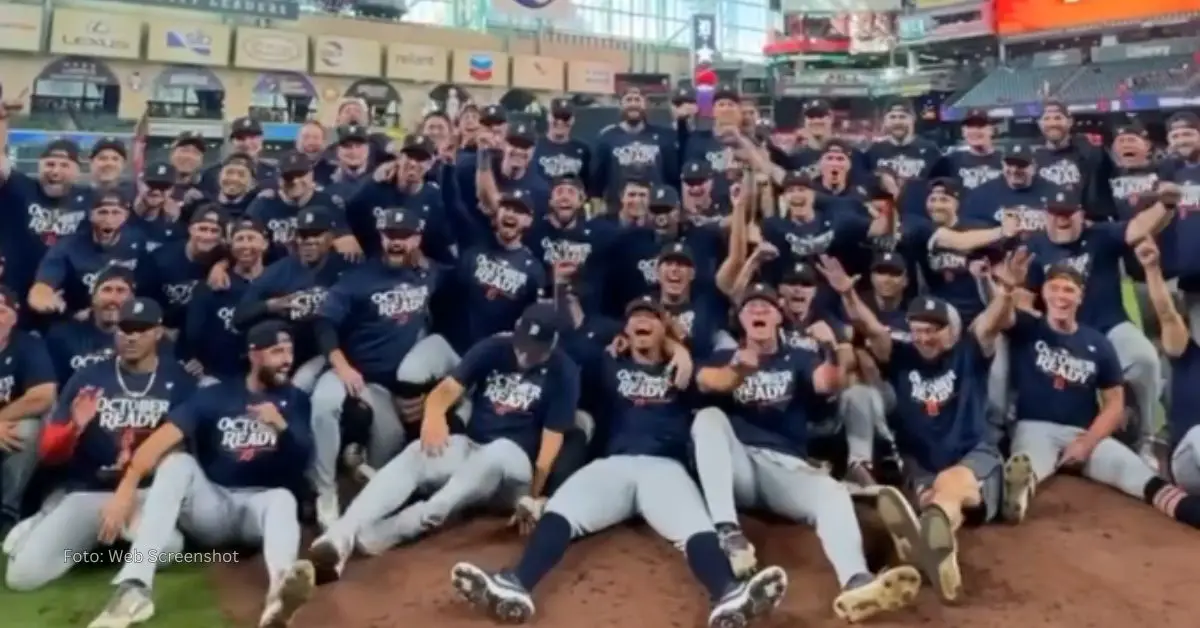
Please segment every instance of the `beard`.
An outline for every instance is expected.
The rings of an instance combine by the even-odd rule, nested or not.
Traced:
[[[630,108],[621,110],[621,120],[626,123],[637,124],[644,121],[644,114],[642,110],[633,108]]]
[[[291,365],[289,364],[277,368],[265,366],[261,367],[257,374],[257,379],[264,387],[271,388],[280,386],[286,384],[289,380],[288,373]]]

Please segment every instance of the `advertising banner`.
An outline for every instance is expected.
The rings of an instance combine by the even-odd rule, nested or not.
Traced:
[[[138,59],[140,55],[142,21],[136,18],[124,16],[64,9],[54,10],[51,31],[50,52],[58,54],[107,58]]]
[[[150,6],[218,13],[226,15],[262,18],[277,20],[298,20],[300,3],[296,0],[130,0],[121,0],[122,2]]]
[[[870,53],[875,54],[887,52],[894,48],[897,40],[896,25],[896,13],[880,11],[878,12],[856,12],[849,14],[850,45],[849,50],[851,54]]]
[[[615,77],[618,69],[610,64],[602,62],[582,61],[570,61],[567,65],[567,92],[586,94],[613,94],[615,90]]]
[[[1076,101],[1067,103],[1068,110],[1073,113],[1106,113],[1131,112],[1200,106],[1200,96],[1163,97],[1139,94],[1131,94],[1123,98],[1092,101]],[[1031,118],[1041,116],[1044,103],[1022,103],[988,108],[987,113],[990,118]],[[968,109],[949,107],[942,110],[942,119],[949,121],[957,121],[964,117]]]
[[[505,86],[509,85],[509,58],[506,54],[488,51],[455,50],[452,56],[452,63],[451,82],[470,85]]]
[[[1192,13],[1200,11],[1196,0],[1097,0],[1075,1],[1053,0],[995,0],[997,32],[1002,35],[1016,35],[1033,32],[1083,27],[1115,21],[1150,19],[1159,16],[1175,13]]]
[[[783,18],[783,31],[772,34],[764,51],[765,55],[879,53],[888,51],[895,46],[897,39],[896,13],[892,11],[857,10],[825,13],[813,11],[784,13]]]
[[[147,60],[172,64],[181,64],[211,66],[225,66],[229,64],[232,36],[230,28],[217,24],[203,23],[181,28],[174,22],[159,22],[155,21],[148,24]]]
[[[1107,62],[1157,57],[1193,55],[1200,47],[1200,38],[1180,38],[1178,39],[1168,39],[1132,44],[1127,44],[1095,47],[1090,51],[1094,62]]]
[[[902,16],[898,19],[898,37],[902,44],[914,44],[938,42],[992,34],[994,30],[993,23],[993,10],[990,2],[977,2],[929,12]]]
[[[375,41],[346,37],[321,35],[314,38],[313,73],[343,76],[358,76],[377,77],[382,74],[382,45]]]
[[[441,83],[447,80],[449,65],[449,51],[440,47],[412,44],[390,44],[387,49],[386,77],[392,79],[419,82]]]
[[[564,89],[565,62],[556,58],[539,56],[519,55],[512,55],[512,87],[543,91],[560,92]]]
[[[489,0],[490,10],[498,14],[516,18],[539,19],[549,21],[569,19],[575,15],[571,0]]]
[[[308,72],[308,36],[300,33],[284,31],[242,27],[237,29],[234,65],[239,68],[265,70],[278,70],[294,72]]]
[[[43,10],[41,5],[6,4],[0,17],[0,50],[36,52],[41,50],[43,30]]]

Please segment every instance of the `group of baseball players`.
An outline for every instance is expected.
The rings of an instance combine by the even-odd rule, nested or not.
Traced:
[[[835,137],[829,104],[815,101],[803,111],[803,141],[762,123],[731,86],[716,87],[710,129],[699,126],[695,93],[680,88],[673,101],[674,129],[648,124],[646,98],[635,89],[620,95],[621,120],[590,143],[572,137],[573,104],[554,99],[543,134],[495,106],[466,105],[454,120],[434,110],[397,146],[372,137],[362,102],[344,102],[332,141],[317,123],[301,126],[296,148],[276,162],[262,158],[262,127],[249,117],[231,122],[228,154],[206,169],[203,138],[184,133],[171,145],[168,162],[141,164],[144,147],[105,138],[85,153],[68,139],[49,142],[32,177],[0,157],[0,453],[6,585],[14,590],[35,590],[71,570],[69,556],[124,542],[140,558],[119,566],[113,597],[90,628],[124,628],[152,618],[154,573],[188,547],[261,546],[269,582],[260,627],[285,627],[318,585],[338,578],[354,553],[376,556],[478,511],[505,512],[528,543],[508,567],[455,564],[451,585],[468,601],[502,622],[525,622],[536,613],[532,593],[576,539],[639,517],[680,550],[711,603],[710,628],[739,628],[779,606],[789,581],[782,567],[762,565],[739,525],[740,513],[759,508],[814,527],[842,588],[831,609],[851,623],[913,604],[924,579],[947,602],[962,596],[957,539],[962,525],[1025,519],[1037,487],[1061,470],[1110,485],[1189,526],[1200,523],[1200,359],[1200,119],[1179,113],[1168,124],[1171,156],[1152,164],[1147,131],[1131,121],[1105,149],[1075,140],[1065,106],[1045,102],[1037,144],[997,151],[982,111],[963,120],[964,145],[947,150],[914,136],[914,112],[902,101],[885,111],[885,137],[862,151]],[[900,563],[877,573],[868,568],[853,498],[875,508],[893,540]],[[1134,279],[1153,338],[1129,321],[1121,295],[1123,278]],[[1151,456],[1159,404],[1166,407],[1168,456]],[[300,531],[310,512],[322,533],[304,549]],[[361,485],[343,509],[340,478]],[[0,137],[18,104],[3,103]]]

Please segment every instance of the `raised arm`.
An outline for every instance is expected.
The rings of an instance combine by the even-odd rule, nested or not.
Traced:
[[[716,285],[727,295],[731,294],[730,290],[747,259],[748,243],[748,222],[747,217],[750,213],[753,194],[745,186],[752,185],[754,174],[748,170],[744,175],[742,180],[743,190],[735,199],[731,218],[729,222],[730,226],[729,235],[728,254],[718,269],[716,276]]]
[[[867,347],[878,362],[884,363],[889,362],[893,343],[889,327],[883,325],[862,299],[858,295],[854,288],[855,280],[847,275],[840,262],[830,256],[822,256],[817,268],[825,278],[829,286],[839,294],[849,321],[858,332],[862,334]]]
[[[1142,210],[1127,223],[1125,234],[1125,242],[1130,245],[1136,245],[1143,240],[1158,234],[1169,223],[1182,199],[1182,192],[1174,182],[1160,182],[1157,192],[1158,197],[1156,202]]]
[[[972,324],[971,331],[975,336],[986,356],[994,355],[997,337],[1014,324],[1016,303],[1015,290],[1024,283],[1033,256],[1026,249],[1022,247],[1007,255],[1003,264],[994,274],[994,288],[991,292],[991,297],[985,310]]]
[[[1187,323],[1176,307],[1175,301],[1170,292],[1162,273],[1158,248],[1151,238],[1141,241],[1135,250],[1136,255],[1145,270],[1146,283],[1150,301],[1155,311],[1160,327],[1160,342],[1165,353],[1172,358],[1180,357],[1187,348],[1191,338]]]

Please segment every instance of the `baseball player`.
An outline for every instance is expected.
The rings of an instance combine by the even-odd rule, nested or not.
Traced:
[[[399,382],[422,384],[445,374],[460,360],[441,335],[429,335],[432,323],[430,304],[446,276],[444,269],[427,261],[421,252],[422,234],[425,226],[424,211],[396,209],[387,211],[380,236],[384,254],[345,274],[328,292],[317,316],[315,334],[319,352],[327,357],[331,368],[318,378],[313,394],[313,429],[315,440],[313,482],[317,491],[317,519],[325,529],[340,517],[335,477],[342,446],[339,423],[347,395],[368,403],[374,415],[368,457],[372,467],[382,466],[404,447],[405,434],[391,397]]]
[[[1161,468],[1181,487],[1192,494],[1200,493],[1200,426],[1200,415],[1195,412],[1197,405],[1192,402],[1200,392],[1197,379],[1200,351],[1191,334],[1188,323],[1180,313],[1166,283],[1157,246],[1148,241],[1140,244],[1135,251],[1143,268],[1149,300],[1160,322],[1160,344],[1164,352],[1171,360],[1171,382],[1170,397],[1172,401],[1167,407],[1167,424],[1171,455],[1168,463]]]
[[[453,513],[491,501],[509,510],[523,497],[540,498],[563,441],[564,432],[573,428],[580,387],[578,367],[557,346],[558,314],[550,304],[534,304],[521,316],[512,334],[497,335],[478,343],[431,393],[426,401],[420,441],[411,443],[376,474],[341,517],[312,545],[311,556],[321,583],[338,578],[355,542],[365,553],[374,555],[442,525]],[[448,418],[453,406],[469,393],[472,411],[464,434],[451,434]],[[427,499],[405,505],[417,489],[433,492]],[[403,506],[398,515],[387,516]]]
[[[784,317],[777,294],[765,284],[756,284],[747,290],[738,306],[738,322],[745,335],[742,348],[716,351],[708,365],[698,371],[696,381],[700,391],[721,396],[718,405],[700,410],[692,426],[696,467],[703,492],[724,549],[737,576],[747,576],[758,566],[754,549],[740,529],[736,507],[763,506],[792,520],[813,522],[843,589],[833,604],[837,616],[855,623],[882,612],[897,610],[913,601],[920,586],[920,574],[910,566],[895,567],[875,577],[869,572],[862,548],[862,540],[849,493],[837,480],[806,462],[808,414],[819,398],[835,394],[840,385],[835,346],[830,340],[821,340],[821,358],[815,359],[805,352],[790,349],[779,340]]]
[[[907,317],[912,343],[896,342],[889,327],[881,323],[855,292],[854,285],[835,259],[824,257],[820,268],[832,288],[842,295],[844,306],[876,362],[884,369],[897,402],[892,416],[894,430],[920,512],[920,519],[903,493],[892,487],[882,487],[878,494],[878,512],[894,540],[901,563],[915,564],[948,602],[960,598],[962,581],[958,565],[956,532],[965,522],[980,523],[993,519],[1000,507],[1003,461],[998,450],[999,430],[989,422],[987,392],[988,376],[996,339],[1013,315],[1013,287],[1023,282],[1030,258],[1027,252],[1019,249],[999,270],[1000,282],[990,303],[971,327],[964,330],[956,310],[941,298],[919,297],[909,305]]]
[[[1200,497],[1187,495],[1182,489],[1162,479],[1138,454],[1111,436],[1126,419],[1121,365],[1113,344],[1099,329],[1081,323],[1078,316],[1088,282],[1070,261],[1060,261],[1045,270],[1041,291],[1046,313],[1039,317],[1020,311],[1009,334],[1012,346],[1016,423],[1012,435],[1011,456],[1005,467],[1005,495],[1003,515],[1013,523],[1024,521],[1036,487],[1060,470],[1077,470],[1090,480],[1106,484],[1144,501],[1170,517],[1194,527],[1200,527]],[[1146,241],[1140,254],[1149,263],[1153,243]]]
[[[92,289],[91,306],[85,321],[73,318],[53,324],[46,334],[46,345],[50,352],[60,384],[65,384],[74,373],[91,364],[110,358],[114,351],[114,337],[119,323],[121,307],[134,296],[135,282],[133,271],[120,266],[112,266],[99,273]]]
[[[131,555],[113,581],[117,589],[102,612],[89,624],[89,628],[123,628],[148,621],[156,613],[151,591],[158,562],[177,526],[204,546],[261,545],[269,583],[266,605],[258,625],[263,628],[285,628],[314,587],[313,564],[296,558],[301,534],[294,491],[308,466],[313,449],[308,395],[289,383],[293,344],[284,322],[266,321],[253,326],[245,336],[251,359],[249,373],[243,378],[230,378],[208,387],[167,413],[167,418],[135,451],[105,509],[106,519],[127,521],[139,488],[152,472],[154,477],[144,496],[139,521],[132,527]]]
[[[24,491],[37,465],[36,444],[42,416],[48,411],[53,403],[57,387],[55,373],[45,344],[39,336],[16,329],[21,302],[16,293],[0,284],[0,498],[0,537],[4,537],[18,523]]]
[[[64,559],[64,553],[87,552],[129,534],[123,527],[127,521],[110,516],[106,506],[136,447],[160,424],[167,412],[187,399],[196,388],[195,379],[173,360],[161,357],[158,344],[163,332],[162,309],[152,300],[137,297],[123,304],[116,339],[116,356],[82,368],[63,386],[56,408],[42,433],[38,454],[44,464],[64,467],[64,496],[46,510],[10,552],[5,577],[8,588],[25,591],[38,588],[64,575],[76,562]],[[176,552],[182,548],[182,536],[173,532],[168,543]]]
[[[456,563],[451,572],[453,587],[469,602],[504,622],[519,623],[530,620],[536,610],[530,593],[560,560],[573,539],[601,531],[640,515],[663,537],[685,550],[689,567],[710,595],[714,604],[707,624],[712,628],[732,628],[770,612],[780,603],[787,589],[787,575],[780,567],[766,567],[746,581],[738,582],[726,557],[697,487],[684,465],[690,445],[691,406],[689,402],[690,369],[669,369],[669,353],[687,352],[680,344],[667,341],[668,314],[651,298],[645,296],[627,305],[624,335],[629,353],[605,358],[595,385],[602,388],[606,406],[603,417],[611,423],[605,456],[576,471],[548,502],[516,566],[493,574],[470,563]]]

